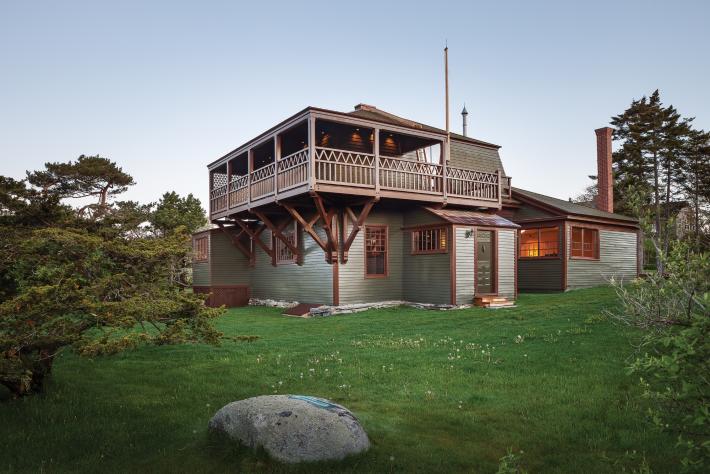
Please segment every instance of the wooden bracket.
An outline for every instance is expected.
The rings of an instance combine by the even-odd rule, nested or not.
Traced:
[[[282,223],[278,226],[275,226],[269,218],[261,212],[255,210],[254,213],[267,227],[271,231],[273,236],[278,239],[285,244],[294,255],[300,258],[300,252],[298,248],[291,243],[283,233],[284,228],[292,222],[288,220]]]
[[[348,259],[348,253],[351,246],[358,233],[364,224],[364,223],[377,200],[378,199],[371,199],[364,204],[359,216],[356,216],[350,207],[346,207],[346,212],[353,224],[353,226],[347,239],[343,244],[342,255],[342,262],[346,263]]]
[[[262,224],[260,227],[255,230],[253,230],[246,224],[240,219],[236,219],[235,223],[240,226],[245,233],[251,238],[252,242],[254,242],[261,247],[268,256],[273,259],[274,255],[273,249],[266,245],[259,237],[262,232],[266,229],[266,225]]]
[[[333,224],[333,217],[337,211],[333,208],[327,210],[325,206],[323,198],[313,191],[311,194],[315,204],[318,213],[323,222],[323,227],[326,233],[327,240],[326,259],[330,264],[335,260],[337,260],[337,253],[338,249],[337,242],[337,238]]]
[[[322,240],[313,227],[321,217],[316,213],[310,220],[306,221],[302,215],[292,206],[290,204],[282,203],[282,207],[302,226],[304,230],[319,246],[323,251],[327,252],[328,250],[327,244]]]
[[[246,258],[251,262],[253,256],[251,251],[245,247],[239,239],[244,234],[244,230],[242,230],[236,235],[227,228],[226,228],[222,222],[216,222],[219,228],[229,237],[232,244],[243,253]]]

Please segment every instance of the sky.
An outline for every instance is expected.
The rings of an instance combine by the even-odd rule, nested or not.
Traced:
[[[137,180],[124,198],[155,202],[165,190],[195,194],[206,207],[208,191],[207,164],[308,105],[350,112],[360,102],[430,125],[444,127],[443,47],[448,42],[452,131],[461,132],[460,110],[465,102],[469,114],[469,135],[499,145],[506,172],[516,186],[565,199],[579,194],[596,172],[595,128],[607,125],[611,116],[621,113],[633,100],[660,88],[663,103],[675,105],[682,115],[696,117],[695,126],[710,130],[710,1],[524,1],[408,2],[382,1],[318,2],[156,1],[0,1],[0,174],[18,178],[50,161],[69,161],[82,154],[108,156]]]

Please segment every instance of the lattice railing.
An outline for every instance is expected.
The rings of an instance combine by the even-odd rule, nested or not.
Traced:
[[[379,172],[380,188],[413,192],[442,193],[442,166],[438,164],[390,157],[380,157]]]
[[[210,193],[210,204],[211,212],[218,212],[227,209],[228,200],[227,193],[227,186],[226,184],[212,189]]]
[[[234,207],[246,203],[248,200],[248,185],[249,179],[247,174],[242,176],[232,176],[232,180],[229,189],[229,206]]]
[[[282,158],[278,163],[278,174],[277,179],[279,191],[283,190],[287,190],[307,182],[309,177],[309,153],[307,148]]]
[[[485,200],[497,201],[499,189],[498,175],[494,173],[490,173],[451,167],[447,168],[447,194],[454,196],[467,197]]]
[[[321,182],[347,184],[353,186],[374,187],[374,155],[370,154],[327,148],[316,147],[315,152],[315,163],[316,179]]]
[[[259,198],[274,193],[275,164],[273,163],[256,170],[251,173],[251,195],[253,199]]]

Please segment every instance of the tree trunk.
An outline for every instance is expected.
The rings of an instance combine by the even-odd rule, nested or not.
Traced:
[[[653,152],[653,157],[654,188],[655,219],[656,232],[659,239],[663,242],[661,220],[660,186],[659,181],[659,165],[657,152]],[[656,266],[659,274],[662,275],[664,270],[664,257],[662,249],[665,247],[661,243],[661,249],[657,250]]]

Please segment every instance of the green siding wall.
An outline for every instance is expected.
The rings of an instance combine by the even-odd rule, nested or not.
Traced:
[[[599,230],[600,248],[600,259],[596,261],[572,259],[568,259],[567,282],[570,289],[594,286],[608,283],[609,278],[613,277],[627,281],[637,278],[637,233]],[[571,251],[570,226],[568,230],[568,252]]]
[[[456,304],[472,304],[475,291],[475,233],[471,227],[455,227],[456,245]]]
[[[365,224],[379,224],[388,226],[388,237],[389,241],[388,256],[388,262],[389,276],[384,278],[365,278],[365,233],[364,228],[358,233],[350,248],[347,263],[339,266],[339,288],[340,304],[348,304],[403,299],[402,285],[403,255],[403,216],[401,212],[377,210],[377,204],[368,217]]]
[[[519,259],[518,264],[518,286],[521,291],[529,290],[536,291],[558,291],[562,290],[562,285],[563,259]]]
[[[234,247],[227,235],[220,231],[210,233],[210,269],[211,285],[235,285],[239,284],[250,285],[250,277],[248,263],[247,259],[238,249]]]
[[[410,302],[449,304],[451,299],[450,262],[450,254],[446,253],[422,255],[411,255],[411,231],[405,231],[402,235],[402,247],[404,264],[403,285],[403,299]],[[416,208],[404,213],[404,226],[408,227],[421,225],[436,224],[448,225],[438,217],[431,213],[420,208]],[[451,236],[448,236],[450,249]]]
[[[209,262],[201,262],[199,263],[192,263],[192,277],[194,286],[210,286],[210,281]]]
[[[498,285],[498,295],[512,299],[515,295],[515,230],[502,229],[497,232],[498,239],[497,244],[498,250],[498,265],[497,269]]]
[[[272,266],[270,257],[261,249],[257,246],[255,267],[251,269],[251,290],[253,298],[293,301],[316,304],[332,304],[333,300],[332,273],[332,266],[325,261],[325,255],[322,249],[303,231],[301,237],[304,256],[303,265],[291,264]],[[261,234],[262,241],[267,242],[271,246],[271,233],[267,230]],[[321,227],[317,227],[318,234],[325,242],[325,233]]]
[[[450,162],[451,166],[467,169],[470,169],[495,173],[499,168],[502,175],[505,175],[504,168],[497,149],[493,149],[463,142],[452,140],[450,148]]]

